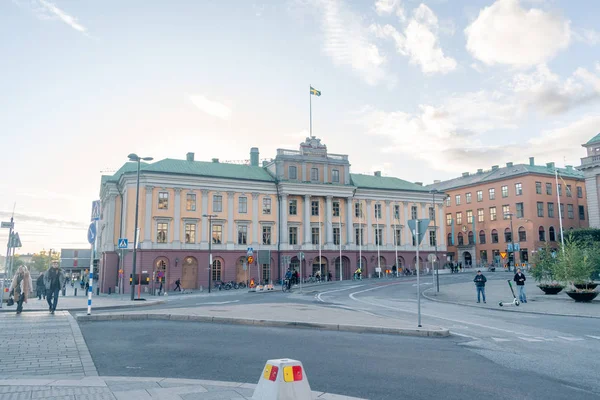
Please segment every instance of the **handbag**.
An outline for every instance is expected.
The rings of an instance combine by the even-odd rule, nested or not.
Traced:
[[[13,306],[14,304],[14,300],[12,296],[11,295],[7,301],[7,306]]]

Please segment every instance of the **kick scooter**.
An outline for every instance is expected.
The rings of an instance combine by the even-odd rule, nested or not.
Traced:
[[[513,296],[513,301],[509,303],[504,303],[501,301],[499,302],[499,306],[501,307],[505,305],[509,306],[510,305],[519,306],[520,304],[519,300],[516,298],[512,285],[511,280],[507,280],[508,283],[511,290],[511,292]]]

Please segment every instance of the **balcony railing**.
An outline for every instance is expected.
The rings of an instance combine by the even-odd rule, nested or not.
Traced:
[[[582,165],[588,165],[598,163],[600,163],[600,155],[593,155],[595,156],[591,156],[583,158],[582,159]]]

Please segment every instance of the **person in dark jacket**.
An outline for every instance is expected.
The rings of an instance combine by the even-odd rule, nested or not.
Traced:
[[[481,273],[481,270],[478,270],[476,275],[473,281],[475,282],[477,293],[477,303],[480,303],[480,296],[484,297],[483,298],[483,302],[486,303],[485,290],[485,284],[487,280],[485,276]]]
[[[525,284],[526,278],[524,274],[522,273],[520,268],[518,268],[513,280],[515,281],[518,288],[519,295],[519,299],[521,303],[527,303],[526,295],[525,290]]]
[[[38,300],[42,300],[42,296],[45,300],[45,294],[46,290],[44,280],[44,274],[42,271],[37,279],[36,284],[36,291],[38,298]]]

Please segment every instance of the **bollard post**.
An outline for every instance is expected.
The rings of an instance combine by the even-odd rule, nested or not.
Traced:
[[[108,293],[110,296],[111,292],[111,287],[109,287],[108,289]]]
[[[96,295],[99,296],[99,285],[96,289]]]
[[[77,295],[77,289],[75,286],[74,291],[74,297],[78,296]]]
[[[88,304],[87,315],[91,315],[92,296],[93,292],[93,273],[90,269],[89,277],[89,281],[88,298]]]
[[[288,359],[276,359],[267,361],[251,399],[256,400],[269,400],[284,399],[291,400],[312,399],[312,394],[305,370],[301,362],[296,360]]]

